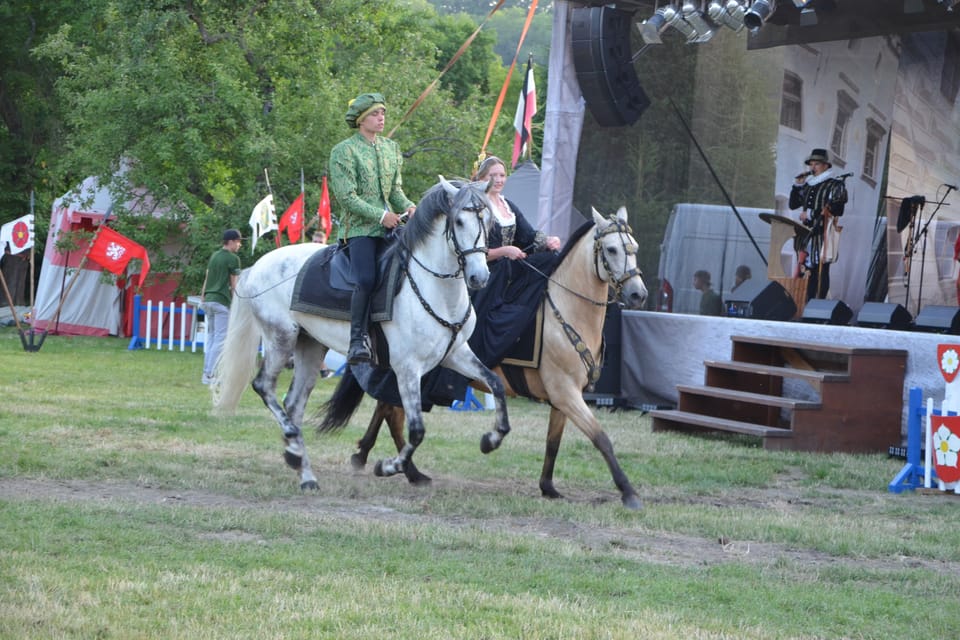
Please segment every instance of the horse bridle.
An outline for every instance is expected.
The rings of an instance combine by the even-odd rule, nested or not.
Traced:
[[[607,259],[606,253],[602,249],[601,239],[605,236],[614,233],[632,236],[632,230],[627,222],[617,218],[610,218],[612,224],[601,230],[598,226],[594,238],[595,271],[599,280],[606,280],[599,274],[598,260],[596,259],[599,253],[600,260],[609,277],[607,281],[614,290],[614,300],[622,298],[623,285],[634,276],[642,276],[642,272],[637,268],[625,270],[621,278],[614,281],[614,273]],[[625,264],[629,256],[637,254],[637,246],[628,247],[625,241],[621,239],[624,255]],[[610,303],[609,298],[606,304]]]
[[[484,203],[478,203],[471,206],[460,207],[458,211],[466,211],[474,213],[477,217],[479,224],[479,229],[472,248],[464,250],[460,247],[456,237],[451,228],[450,217],[448,216],[444,233],[448,239],[452,241],[458,262],[458,270],[452,274],[442,274],[431,269],[418,260],[411,252],[404,247],[406,255],[431,275],[440,279],[457,278],[464,274],[467,256],[473,253],[488,254],[486,225],[484,223],[483,212],[489,208]],[[470,317],[473,308],[473,304],[468,304],[463,318],[458,322],[451,322],[440,316],[425,299],[408,268],[408,261],[403,261],[402,265],[415,295],[425,311],[441,325],[451,331],[451,337],[441,360],[447,356],[452,348],[459,333]],[[477,246],[482,241],[482,246]]]
[[[613,299],[608,298],[605,302],[599,302],[572,290],[551,278],[547,279],[580,298],[596,306],[607,306],[617,299],[622,299],[622,292],[625,282],[636,275],[642,277],[642,272],[636,268],[625,270],[623,276],[615,281],[614,272],[603,250],[601,239],[608,234],[615,233],[632,235],[632,230],[625,221],[610,217],[612,224],[601,230],[598,225],[594,237],[594,267],[598,279],[606,282],[614,289],[615,295]],[[602,370],[580,334],[563,317],[547,288],[545,296],[557,321],[580,358],[587,372],[588,378],[588,390],[592,391],[601,374]],[[626,242],[621,240],[624,252],[625,265],[629,256],[637,253],[637,247],[627,247]],[[598,263],[602,264],[609,277],[604,279],[600,274]],[[601,351],[601,362],[603,356]]]

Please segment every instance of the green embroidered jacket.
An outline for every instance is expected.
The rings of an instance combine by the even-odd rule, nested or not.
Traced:
[[[330,188],[334,201],[335,211],[339,219],[338,240],[364,236],[382,237],[386,230],[379,222],[386,208],[398,214],[414,205],[403,192],[401,175],[402,157],[398,143],[379,135],[373,144],[359,133],[337,144],[331,151],[329,165]]]

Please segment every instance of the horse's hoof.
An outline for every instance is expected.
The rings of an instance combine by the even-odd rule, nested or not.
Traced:
[[[631,494],[622,496],[622,503],[625,508],[633,510],[639,510],[643,508],[643,505],[640,499],[635,495]]]
[[[300,487],[302,491],[315,491],[319,490],[319,486],[316,480],[311,480],[302,482],[301,483]]]
[[[552,483],[550,484],[541,484],[540,488],[542,496],[545,498],[553,500],[554,499],[561,499],[564,497],[553,487]]]
[[[359,471],[364,469],[366,462],[366,458],[358,453],[354,453],[350,459],[351,465],[353,469]]]
[[[415,467],[411,464],[405,473],[409,482],[414,485],[423,486],[428,485],[432,482],[432,478],[422,473]]]
[[[378,460],[374,466],[374,475],[378,477],[384,477],[385,475],[383,467],[383,460]]]
[[[499,444],[494,444],[493,440],[491,437],[490,433],[487,433],[482,436],[481,440],[480,449],[483,454],[487,454],[498,448]]]
[[[302,466],[302,456],[296,454],[288,450],[284,450],[284,460],[286,464],[295,470],[300,470]]]

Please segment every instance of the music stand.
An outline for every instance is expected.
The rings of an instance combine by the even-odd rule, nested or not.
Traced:
[[[811,229],[791,218],[773,213],[759,213],[760,219],[771,225],[770,241],[767,264],[768,268],[768,279],[779,282],[790,294],[796,304],[798,314],[802,314],[806,299],[806,280],[802,277],[795,277],[791,274],[786,273],[781,262],[781,251],[784,244],[789,241],[793,241],[794,249],[804,243]]]

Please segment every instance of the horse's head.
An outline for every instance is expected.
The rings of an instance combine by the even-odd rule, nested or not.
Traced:
[[[594,265],[598,278],[605,281],[614,289],[616,296],[629,309],[641,309],[646,300],[648,292],[637,265],[638,244],[627,221],[627,213],[625,207],[620,207],[615,215],[605,218],[593,208],[592,213],[596,228],[594,240]]]
[[[487,236],[488,226],[492,217],[490,203],[485,191],[486,182],[469,182],[456,185],[439,176],[440,183],[449,197],[450,205],[447,209],[447,233],[464,273],[467,286],[472,289],[479,289],[486,285],[489,275],[489,270],[486,259],[487,253]]]

